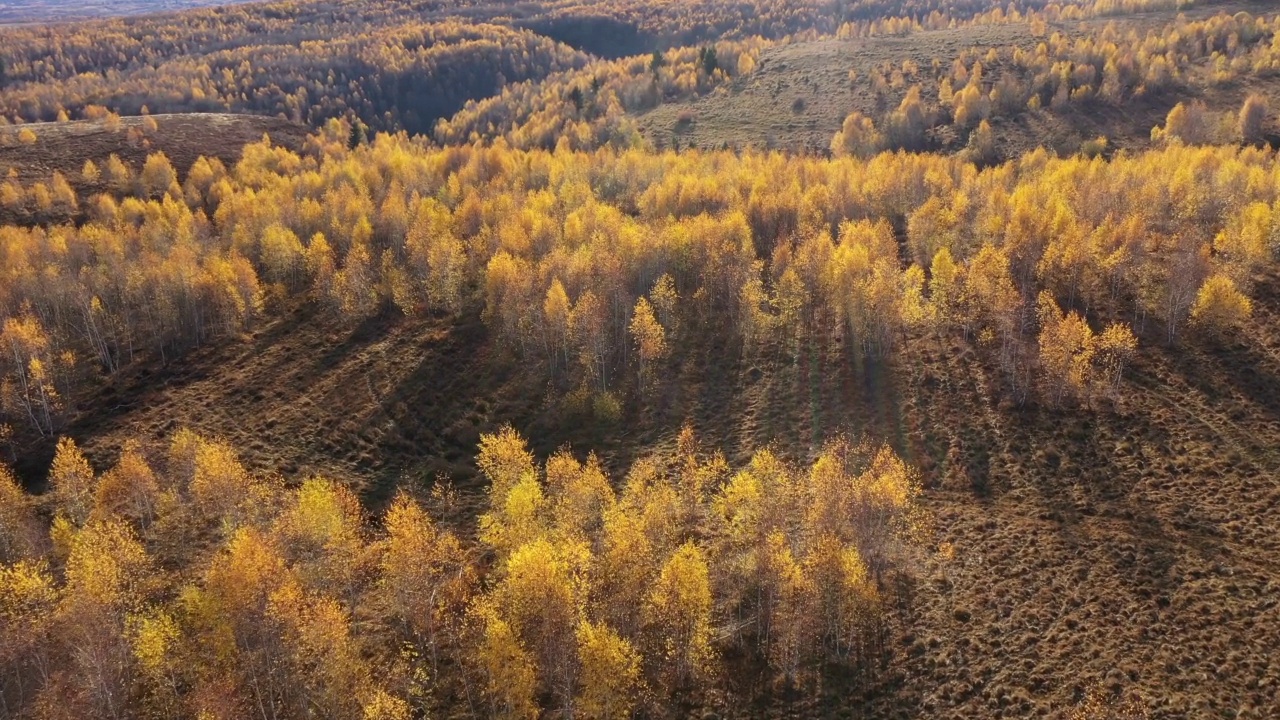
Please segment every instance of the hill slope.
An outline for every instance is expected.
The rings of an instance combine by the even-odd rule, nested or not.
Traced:
[[[974,25],[916,31],[909,34],[798,41],[764,50],[755,69],[707,95],[661,105],[635,115],[642,134],[659,147],[750,147],[825,153],[849,112],[860,112],[884,128],[886,115],[901,103],[910,87],[919,86],[925,106],[938,106],[939,84],[930,68],[936,63],[944,72],[964,57],[966,66],[979,61],[993,79],[1006,70],[1011,49],[1029,53],[1055,35],[1073,41],[1165,34],[1178,23],[1202,21],[1226,13],[1259,12],[1256,3],[1228,2],[1193,7],[1182,13],[1154,12],[1049,24],[1037,35],[1025,23]],[[1238,108],[1249,93],[1280,101],[1280,84],[1273,73],[1250,74],[1226,83],[1203,81],[1213,64],[1213,57],[1191,60],[1184,79],[1161,92],[1127,98],[1117,103],[1094,100],[1032,110],[1022,107],[994,113],[991,122],[995,131],[996,157],[1008,159],[1040,147],[1062,155],[1076,154],[1084,142],[1105,135],[1113,148],[1137,151],[1151,147],[1151,127],[1162,124],[1171,108],[1179,102],[1202,101],[1212,108]],[[953,152],[964,149],[969,133],[942,120],[919,149]],[[892,81],[892,71],[903,67],[912,62],[920,71],[902,81]],[[890,77],[889,87],[877,89],[873,80],[879,73]],[[990,48],[1000,48],[1001,60],[993,63],[984,56]],[[984,94],[996,85],[988,81]]]
[[[1280,641],[1280,569],[1273,561],[1280,545],[1280,339],[1273,332],[1280,310],[1280,276],[1261,279],[1247,344],[1188,340],[1181,349],[1149,348],[1138,359],[1118,401],[1098,400],[1093,408],[1018,407],[993,400],[1000,378],[959,341],[914,340],[905,364],[857,369],[838,356],[803,354],[797,362],[748,363],[720,348],[704,347],[679,368],[679,387],[659,417],[629,409],[621,425],[603,426],[566,419],[495,346],[478,318],[450,323],[385,317],[348,330],[305,308],[228,346],[195,353],[173,368],[138,367],[99,392],[68,430],[103,467],[114,460],[125,438],[164,438],[183,425],[230,440],[253,468],[299,478],[319,472],[359,488],[376,508],[403,484],[426,486],[446,472],[462,494],[455,523],[466,530],[486,495],[471,461],[479,435],[509,422],[531,438],[538,455],[570,442],[577,450],[597,449],[616,474],[635,458],[674,445],[673,427],[689,419],[706,446],[724,448],[734,464],[770,443],[801,460],[834,432],[886,439],[924,474],[935,540],[892,616],[892,654],[867,715],[881,718],[1064,717],[1092,686],[1146,697],[1154,718],[1206,717],[1231,710],[1259,718],[1280,702],[1280,671],[1269,658]],[[853,709],[830,697],[830,705],[807,706],[802,715],[845,716]],[[779,700],[759,712],[781,716],[798,711]]]

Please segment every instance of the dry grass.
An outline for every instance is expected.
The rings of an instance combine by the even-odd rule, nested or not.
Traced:
[[[529,438],[538,456],[546,456],[565,443],[598,450],[611,463],[623,468],[631,461],[632,440],[601,426],[559,420],[559,403],[532,377],[539,377],[492,345],[477,315],[456,319],[374,318],[354,328],[339,324],[312,306],[298,308],[242,338],[197,350],[170,366],[143,362],[130,367],[81,402],[84,411],[65,432],[83,441],[92,460],[103,467],[112,462],[128,437],[160,442],[182,426],[231,441],[253,469],[298,480],[316,474],[339,479],[359,489],[372,507],[379,507],[401,483],[431,484],[440,474],[449,475],[472,501],[481,494],[473,459],[480,435],[509,422]],[[29,454],[28,477],[51,458],[52,448]]]
[[[655,142],[670,147],[673,133],[683,148],[693,143],[702,148],[752,146],[804,151],[826,151],[846,115],[855,108],[871,114],[877,109],[867,81],[870,71],[885,60],[900,65],[903,60],[914,59],[926,74],[933,57],[951,58],[973,45],[1005,45],[1030,41],[1030,36],[1023,26],[1005,25],[919,33],[911,36],[848,40],[824,40],[780,46],[763,54],[757,70],[711,95],[685,103],[662,105],[638,118],[642,131]],[[677,121],[682,111],[693,115],[694,122],[681,127]],[[850,84],[849,70],[858,71],[858,82]]]
[[[1280,487],[1277,482],[1280,405],[1274,389],[1280,365],[1271,355],[1277,339],[1268,337],[1259,346],[1210,349],[1191,339],[1188,349],[1147,352],[1118,403],[1101,402],[1094,411],[994,408],[982,388],[995,382],[981,363],[934,360],[919,368],[903,405],[907,442],[922,465],[933,468],[929,504],[935,509],[938,540],[955,546],[955,561],[927,560],[902,627],[895,666],[903,668],[898,695],[883,705],[889,716],[910,708],[927,717],[1018,717],[1059,715],[1095,683],[1112,692],[1136,689],[1147,701],[1154,717],[1268,717],[1279,701],[1280,670],[1269,659],[1280,638],[1274,595],[1280,576],[1274,559],[1280,522]]]

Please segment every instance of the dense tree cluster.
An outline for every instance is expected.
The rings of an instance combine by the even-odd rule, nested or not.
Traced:
[[[912,543],[919,482],[891,450],[834,441],[809,468],[794,467],[766,449],[735,472],[719,454],[703,455],[686,428],[673,456],[639,460],[616,490],[594,454],[583,462],[564,449],[537,466],[521,438],[510,429],[481,438],[478,464],[492,485],[477,544],[465,541],[434,521],[424,504],[401,492],[373,527],[351,491],[325,478],[309,478],[294,487],[246,471],[229,446],[181,430],[163,450],[127,444],[114,467],[99,475],[69,438],[60,441],[49,475],[50,493],[34,498],[0,465],[0,705],[8,717],[313,717],[404,720],[470,700],[487,717],[533,718],[541,705],[585,718],[626,718],[641,707],[659,713],[674,696],[701,700],[732,671],[764,672],[806,689],[831,666],[871,671],[882,650],[881,601],[903,542]]]
[[[951,29],[961,26],[971,26],[1025,23],[1039,36],[1050,23],[1059,24],[1129,13],[1188,8],[1196,4],[1194,0],[1082,0],[1078,2],[1046,2],[1031,0],[1003,3],[993,3],[986,0],[909,0],[905,3],[894,0],[855,0],[846,4],[845,20],[836,31],[836,37],[846,38],[907,35],[918,31]]]
[[[505,85],[584,65],[587,57],[556,40],[613,58],[677,46],[764,36],[776,38],[803,31],[832,33],[835,29],[835,6],[828,0],[758,0],[752,4],[716,0],[662,2],[619,0],[606,6],[578,0],[525,4],[516,18],[504,2],[417,3],[406,0],[380,0],[353,5],[343,3],[279,2],[196,10],[174,15],[95,21],[63,26],[5,28],[0,53],[5,80],[0,83],[0,116],[15,121],[53,121],[63,112],[77,119],[100,108],[135,116],[145,104],[153,113],[226,110],[281,115],[320,126],[329,117],[356,116],[375,129],[429,132],[435,120],[451,115],[464,101],[494,95]]]
[[[777,154],[530,151],[474,146],[434,149],[390,134],[350,150],[348,128],[335,121],[300,156],[266,143],[252,145],[233,171],[202,160],[181,177],[158,155],[139,171],[107,167],[119,190],[83,199],[87,223],[0,229],[0,300],[4,411],[9,423],[49,434],[84,373],[111,372],[141,352],[161,357],[252,326],[289,296],[307,295],[352,322],[392,309],[405,313],[482,311],[497,341],[542,366],[557,386],[605,397],[662,378],[661,363],[678,360],[693,339],[719,338],[746,352],[789,355],[805,343],[843,347],[851,358],[890,358],[913,336],[958,334],[990,352],[1016,397],[1029,397],[1040,379],[1055,389],[1069,364],[1046,361],[1042,290],[1097,333],[1141,333],[1157,321],[1172,342],[1190,318],[1225,332],[1247,315],[1251,277],[1276,252],[1277,160],[1269,150],[1182,146],[1112,159],[1055,158],[1042,151],[983,171],[961,158],[883,153],[868,161],[788,157]],[[1090,379],[1115,376],[1111,355],[1089,353]],[[7,193],[25,198],[32,193],[11,178]],[[1101,384],[1081,381],[1078,396]]]
[[[191,10],[178,14],[100,20],[42,28],[19,26],[5,29],[5,42],[0,51],[4,83],[37,83],[63,80],[85,73],[123,73],[158,65],[181,54],[205,54],[229,47],[287,46],[414,23],[457,20],[534,28],[546,36],[564,40],[586,21],[608,19],[596,44],[619,40],[610,35],[624,29],[637,34],[647,47],[639,52],[717,40],[762,36],[776,39],[802,32],[833,33],[841,20],[862,21],[896,17],[929,18],[963,21],[991,13],[1018,17],[1036,9],[1073,19],[1098,11],[1129,11],[1190,5],[1186,0],[1084,0],[1076,1],[1016,0],[993,9],[989,0],[855,0],[837,3],[830,0],[755,0],[751,2],[727,2],[723,0],[612,0],[605,5],[589,0],[557,0],[523,3],[515,18],[508,4],[486,0],[455,0],[449,3],[402,0],[372,0],[360,3],[280,1]]]

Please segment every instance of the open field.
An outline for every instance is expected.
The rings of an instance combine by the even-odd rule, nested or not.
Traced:
[[[55,170],[68,176],[79,173],[85,160],[91,160],[100,165],[113,153],[136,168],[140,167],[149,153],[164,152],[175,166],[184,172],[200,156],[215,157],[230,166],[237,160],[244,145],[259,141],[267,134],[275,143],[294,150],[299,149],[309,129],[295,123],[270,117],[210,113],[196,114],[154,115],[157,130],[149,133],[142,131],[143,117],[122,117],[118,128],[111,129],[101,121],[78,121],[62,123],[38,123],[0,128],[0,173],[7,174],[10,168],[17,169],[23,179],[48,179]],[[17,138],[23,128],[32,131],[38,139],[30,144],[23,143]],[[135,129],[140,133],[137,142],[132,142],[128,132]]]

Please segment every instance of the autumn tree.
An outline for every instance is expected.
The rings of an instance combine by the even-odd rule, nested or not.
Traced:
[[[129,714],[132,655],[125,622],[143,600],[150,564],[146,551],[128,524],[116,519],[91,521],[75,535],[66,564],[66,588],[59,604],[60,630],[77,677],[86,680],[72,687],[70,702],[88,715],[103,717],[122,717]]]
[[[526,262],[502,250],[489,259],[486,267],[484,284],[485,304],[484,316],[487,323],[497,331],[503,342],[513,347],[524,349],[526,325],[521,308],[528,294],[530,273]]]
[[[572,312],[572,336],[577,348],[578,360],[582,373],[584,384],[595,387],[600,393],[608,390],[611,345],[608,330],[607,309],[599,296],[589,290],[581,295],[575,303]]]
[[[354,598],[354,585],[370,561],[364,540],[364,525],[359,501],[348,488],[326,478],[316,477],[307,480],[287,498],[286,505],[275,519],[274,528],[281,552],[295,570],[303,588],[333,598],[347,600]]]
[[[1041,368],[1047,384],[1047,394],[1051,403],[1056,405],[1069,395],[1084,397],[1092,380],[1093,361],[1096,345],[1092,330],[1081,316],[1073,311],[1064,315],[1056,302],[1047,291],[1042,291],[1037,302],[1037,318],[1040,324],[1039,353]]]
[[[650,381],[654,365],[660,362],[668,352],[665,330],[655,316],[653,308],[649,301],[642,296],[637,300],[630,325],[630,334],[635,345],[639,366],[640,379],[643,386]]]
[[[44,437],[53,434],[62,421],[62,415],[66,408],[67,371],[74,366],[75,357],[69,352],[57,352],[53,341],[38,318],[28,311],[19,316],[6,318],[0,331],[0,368],[6,372],[0,379],[0,409],[27,421],[34,430]]]
[[[962,267],[956,264],[949,250],[944,247],[935,254],[932,261],[929,283],[930,314],[936,321],[941,331],[956,325],[967,325],[967,316],[964,306]]]
[[[131,614],[126,621],[126,633],[130,646],[131,658],[136,669],[135,683],[143,697],[139,702],[144,711],[163,715],[180,711],[182,701],[179,680],[181,676],[181,626],[168,610],[153,607]]]
[[[890,148],[909,150],[921,150],[925,142],[925,133],[932,120],[920,97],[920,85],[913,85],[909,90],[897,108],[885,118],[883,132],[885,144]],[[846,131],[843,126],[841,132]]]
[[[133,172],[116,154],[110,154],[105,169],[105,178],[110,188],[120,195],[128,194],[132,187]]]
[[[77,212],[79,206],[77,196],[64,175],[60,171],[55,171],[52,176],[50,188],[51,200],[54,208],[61,212],[69,215]]]
[[[858,111],[853,111],[843,121],[841,129],[832,140],[831,151],[838,156],[870,157],[881,149],[885,141],[883,136],[876,128],[873,121]]]
[[[856,545],[842,540],[836,533],[826,532],[813,539],[804,560],[805,572],[811,583],[812,599],[811,631],[819,644],[830,656],[856,660],[865,656],[863,648],[873,648],[874,644],[866,641],[874,630],[879,600],[878,590]]]
[[[546,539],[535,539],[517,548],[510,554],[502,568],[502,578],[489,595],[496,611],[510,626],[535,663],[540,686],[556,696],[566,709],[572,709],[579,672],[575,636],[587,595],[584,572],[588,554],[587,548],[571,542],[553,543]]]
[[[812,619],[814,615],[814,586],[803,565],[796,557],[785,534],[776,530],[767,536],[762,549],[760,566],[763,584],[768,595],[766,634],[769,661],[773,668],[788,682],[795,682],[813,649]]]
[[[0,561],[0,701],[6,709],[20,709],[32,707],[44,695],[46,681],[64,661],[57,651],[54,632],[57,627],[60,590],[47,563],[39,560],[18,560],[12,563]],[[56,698],[62,704],[67,698]]]
[[[386,537],[382,542],[379,566],[379,597],[387,616],[403,628],[401,632],[419,647],[430,660],[433,674],[437,673],[443,648],[456,640],[460,629],[460,616],[473,589],[473,574],[467,562],[463,546],[453,534],[437,527],[420,505],[401,492],[393,501],[384,518]]]
[[[370,697],[364,703],[362,709],[361,720],[409,720],[413,717],[411,708],[408,702],[392,695],[380,688],[376,688]]]
[[[49,473],[49,482],[58,512],[78,526],[83,525],[88,519],[94,503],[97,480],[94,470],[72,438],[62,437],[58,442],[53,463]]]
[[[1137,352],[1137,340],[1129,326],[1122,323],[1111,323],[1095,339],[1095,360],[1099,366],[1101,376],[1113,394],[1118,391],[1125,369]]]
[[[1191,310],[1191,320],[1194,325],[1204,328],[1212,333],[1224,333],[1243,324],[1252,315],[1252,304],[1248,297],[1244,296],[1229,277],[1221,274],[1215,274],[1205,281],[1198,292]]]
[[[367,219],[362,218],[362,224],[357,226],[356,233],[359,237],[353,241],[340,269],[333,276],[332,292],[338,309],[343,318],[353,322],[371,316],[377,308],[380,300],[375,279],[374,259],[365,237],[372,232]],[[362,233],[361,228],[367,228]]]
[[[499,429],[497,433],[481,435],[477,460],[477,466],[490,484],[488,492],[493,503],[501,502],[516,485],[529,478],[537,478],[533,455],[529,452],[526,441],[511,426],[507,425]]]
[[[283,651],[268,622],[267,614],[272,596],[290,580],[287,566],[267,536],[251,528],[243,528],[236,531],[216,556],[209,562],[197,584],[184,590],[179,601],[191,641],[201,652],[203,669],[207,677],[229,679],[220,692],[238,695],[236,700],[256,706],[279,708],[286,698]]]
[[[652,526],[646,522],[645,512],[654,512],[653,521],[671,520],[660,516],[661,499],[675,501],[659,487],[639,487],[629,484],[631,489],[624,502],[606,509],[602,516],[601,547],[595,559],[599,573],[595,588],[602,614],[611,626],[626,633],[627,637],[635,637],[640,629],[638,611],[640,602],[650,587],[658,568],[655,550],[655,539],[651,537]],[[636,494],[649,495],[657,502],[647,503]],[[659,547],[665,538],[659,537]]]
[[[103,474],[98,482],[93,505],[94,514],[106,517],[116,516],[130,521],[141,527],[148,527],[155,518],[160,500],[160,487],[156,477],[135,441],[126,444],[115,467]]]
[[[984,118],[971,133],[969,138],[968,151],[975,163],[982,164],[991,164],[997,162],[999,158],[995,135],[990,123]]]
[[[1164,127],[1152,128],[1152,140],[1179,141],[1192,145],[1205,145],[1219,142],[1224,135],[1225,118],[1210,110],[1202,101],[1194,101],[1189,104],[1179,103],[1168,113]]]
[[[0,463],[0,565],[16,563],[22,560],[38,556],[43,546],[42,531],[36,515],[36,504],[33,498],[27,494],[9,469]]]
[[[569,364],[570,337],[572,329],[571,324],[571,304],[563,285],[558,278],[553,280],[547,291],[543,304],[543,325],[544,343],[554,374]]]
[[[576,705],[583,717],[595,720],[624,720],[632,716],[641,684],[639,655],[630,642],[621,637],[607,626],[583,621],[576,631],[579,658],[582,666],[581,689]]]
[[[261,262],[265,271],[265,280],[282,283],[290,287],[296,286],[301,278],[305,260],[305,250],[297,235],[291,230],[279,224],[271,224],[263,233],[260,242]]]
[[[703,551],[689,541],[680,546],[663,566],[649,594],[645,609],[646,621],[654,644],[653,649],[664,661],[664,681],[676,686],[681,686],[709,673],[715,654],[711,644],[712,635],[711,618],[712,601],[707,563]]]
[[[195,448],[190,491],[194,506],[202,515],[222,525],[225,532],[229,532],[269,512],[275,499],[270,486],[252,476],[241,464],[233,448],[223,442],[200,440]]]
[[[284,668],[283,698],[291,716],[305,715],[310,708],[324,708],[334,717],[359,717],[363,715],[365,698],[373,694],[373,678],[352,632],[350,615],[337,600],[322,594],[310,593],[291,578],[269,596],[266,608],[267,627],[277,632],[281,644],[278,668]]]
[[[770,311],[771,303],[762,280],[757,276],[752,276],[739,289],[737,329],[742,338],[745,351],[749,354],[758,352],[774,323],[773,316]]]
[[[1237,130],[1242,141],[1247,144],[1258,144],[1263,138],[1265,127],[1269,113],[1268,105],[1264,98],[1256,94],[1250,94],[1246,99],[1238,115],[1237,122]]]
[[[407,493],[395,496],[376,539],[363,528],[362,511],[351,492],[327,479],[309,478],[287,493],[247,474],[228,447],[181,429],[171,438],[162,477],[150,470],[145,446],[129,442],[115,467],[98,481],[88,519],[78,525],[60,513],[51,531],[57,570],[51,570],[22,529],[35,521],[34,504],[13,479],[0,476],[0,669],[0,692],[12,708],[44,707],[49,701],[93,717],[167,716],[192,709],[212,718],[250,714],[404,720],[447,701],[478,677],[491,716],[531,718],[550,710],[584,717],[627,718],[646,702],[718,682],[717,656],[735,643],[793,682],[823,662],[856,659],[876,646],[878,602],[874,576],[886,570],[891,544],[911,527],[907,520],[917,489],[905,464],[886,448],[873,453],[847,445],[830,445],[807,473],[762,450],[736,475],[718,452],[705,457],[691,431],[681,433],[674,456],[635,462],[617,498],[598,457],[579,460],[563,449],[538,468],[520,436],[507,429],[482,439],[480,467],[496,488],[473,545],[436,525]],[[158,531],[188,498],[194,507],[191,538],[212,537],[213,546],[191,549]],[[72,444],[63,442],[56,465],[54,496],[92,476]],[[209,535],[207,520],[222,520],[223,536]],[[155,496],[161,513],[147,524]]]
[[[982,247],[970,263],[966,276],[966,301],[972,305],[969,314],[981,327],[979,340],[997,339],[1001,348],[1001,358],[1007,369],[1012,361],[1016,343],[1021,337],[1021,320],[1022,298],[1013,280],[1008,256],[1001,250],[988,243]]]
[[[478,619],[481,637],[474,659],[486,677],[486,692],[492,717],[508,720],[531,720],[538,716],[536,700],[537,690],[537,667],[508,622],[502,619],[492,608],[481,606]]]
[[[600,529],[603,516],[617,501],[599,457],[592,453],[585,462],[579,462],[566,447],[558,451],[547,459],[544,472],[550,504],[549,510],[552,517],[556,536],[566,540],[581,541],[594,536]]]

